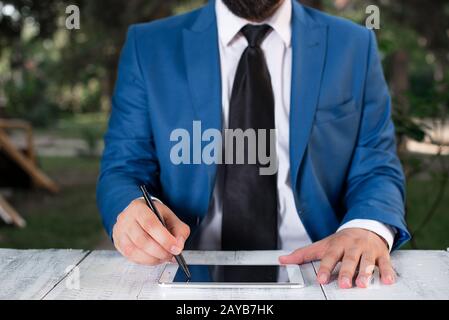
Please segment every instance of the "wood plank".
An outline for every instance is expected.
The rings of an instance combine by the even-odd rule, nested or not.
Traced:
[[[29,159],[18,150],[14,146],[6,134],[0,130],[0,148],[4,149],[7,154],[23,168],[32,178],[35,184],[48,190],[51,192],[56,193],[59,191],[59,187],[43,172],[35,165],[31,159]]]
[[[378,271],[376,270],[372,283],[369,288],[365,289],[354,288],[348,289],[339,289],[336,281],[337,273],[335,272],[332,277],[333,281],[329,284],[322,287],[328,300],[377,300],[384,299],[388,300],[407,299],[415,300],[434,299],[449,299],[449,254],[445,251],[425,251],[405,250],[392,253],[392,260],[393,266],[398,275],[397,283],[391,286],[380,284]],[[319,267],[319,262],[315,262],[314,265],[317,271]]]
[[[20,250],[0,249],[0,300],[29,299],[36,300],[41,299],[66,276],[66,268],[77,264],[86,256],[87,252],[79,250]]]
[[[0,119],[0,129],[20,129],[24,131],[25,131],[27,145],[26,150],[27,155],[30,160],[35,164],[36,164],[36,159],[34,147],[33,129],[31,124],[29,122],[21,120],[15,119],[4,120],[6,119]]]
[[[155,282],[157,276],[160,272],[160,267],[150,267],[138,265],[129,262],[116,251],[94,251],[85,258],[79,266],[80,285],[80,289],[70,289],[62,282],[55,287],[45,298],[47,300],[112,300],[136,300],[145,282]]]
[[[26,222],[14,208],[0,195],[0,218],[2,218],[6,224],[12,224],[20,228],[24,228],[26,226]]]
[[[45,299],[169,299],[306,299],[324,299],[320,285],[316,285],[314,269],[311,264],[302,267],[303,274],[307,287],[302,289],[276,289],[272,290],[250,289],[231,289],[227,290],[213,289],[163,289],[158,286],[157,282],[164,266],[150,267],[136,265],[127,261],[115,251],[94,251],[79,265],[80,281],[80,290],[69,290],[62,282],[47,295]],[[214,252],[186,251],[184,255],[188,263],[193,264],[218,263],[229,264],[234,263],[243,264],[255,261],[260,264],[265,263],[271,264],[276,263],[280,252],[268,252],[256,254],[251,254],[227,252]]]
[[[77,250],[29,250],[25,251],[9,250],[0,250],[0,299],[173,299],[179,300],[188,299],[318,299],[394,299],[449,299],[449,253],[445,251],[401,251],[393,253],[392,258],[393,264],[399,275],[398,282],[392,286],[381,285],[377,280],[367,289],[355,289],[343,290],[338,288],[335,281],[328,285],[321,287],[315,282],[317,263],[300,266],[307,286],[302,289],[275,289],[271,290],[255,289],[175,289],[161,288],[156,284],[163,267],[151,267],[135,265],[129,262],[114,251],[97,251],[90,253]],[[280,252],[238,252],[196,252],[187,251],[185,256],[188,263],[203,264],[207,263],[240,264],[276,264]],[[66,268],[79,263],[80,289],[70,289],[66,283],[74,273],[65,274]]]

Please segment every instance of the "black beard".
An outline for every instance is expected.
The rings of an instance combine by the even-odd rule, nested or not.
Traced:
[[[283,0],[223,0],[223,3],[228,7],[231,12],[240,17],[250,21],[255,21],[257,22],[262,21],[268,18],[272,15]]]

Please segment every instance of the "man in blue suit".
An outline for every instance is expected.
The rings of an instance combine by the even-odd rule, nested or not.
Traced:
[[[204,7],[184,15],[131,27],[122,53],[97,191],[98,203],[106,229],[118,250],[131,261],[144,264],[158,264],[171,259],[187,246],[194,249],[239,250],[279,249],[294,250],[291,255],[280,257],[280,262],[301,264],[313,260],[322,260],[317,280],[323,284],[328,282],[337,263],[342,262],[338,278],[340,287],[367,287],[375,265],[379,266],[382,282],[389,285],[396,280],[389,253],[410,239],[404,220],[404,177],[396,152],[389,93],[383,76],[374,33],[358,25],[305,7],[292,0],[212,0]],[[248,140],[242,150],[232,149],[237,153],[268,150],[277,162],[277,170],[270,174],[261,174],[267,163],[261,160],[240,162],[219,160],[222,149],[227,154],[228,139],[219,143],[216,133],[240,129]],[[142,199],[139,188],[144,183],[151,192],[168,226],[164,228]],[[204,161],[201,155],[214,136],[217,148],[212,158],[217,161]],[[257,135],[251,146],[249,131],[275,133],[274,143],[271,135]],[[181,149],[181,160],[175,158],[180,142],[193,150]]]

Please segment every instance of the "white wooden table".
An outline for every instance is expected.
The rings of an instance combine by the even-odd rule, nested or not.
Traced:
[[[207,300],[222,299],[245,299],[256,300],[260,299],[279,300],[293,299],[297,300],[352,299],[449,299],[449,251],[401,251],[393,253],[392,260],[398,275],[398,282],[392,286],[385,286],[379,283],[377,275],[373,278],[373,282],[368,289],[355,288],[347,290],[339,289],[335,281],[322,287],[316,283],[316,273],[320,263],[311,263],[301,266],[306,287],[301,289],[186,289],[161,288],[156,284],[163,267],[153,267],[139,266],[128,262],[115,251],[47,250],[18,250],[0,249],[0,299],[143,299]],[[191,251],[184,254],[188,264],[214,263],[227,264],[277,264],[277,257],[283,252],[269,251],[261,253],[247,252],[197,252]]]

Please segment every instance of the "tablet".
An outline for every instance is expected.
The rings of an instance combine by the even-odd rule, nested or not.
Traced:
[[[181,268],[176,264],[167,264],[159,280],[159,285],[163,287],[196,288],[219,288],[240,287],[263,288],[299,288],[304,287],[304,282],[299,265],[285,265],[281,266],[277,265],[188,265],[192,278],[188,279]]]

